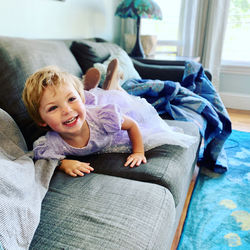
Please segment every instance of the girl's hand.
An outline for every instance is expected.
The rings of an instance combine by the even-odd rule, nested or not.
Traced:
[[[132,169],[134,166],[138,166],[142,163],[146,163],[147,161],[145,156],[144,153],[134,153],[130,155],[129,155],[125,164],[123,165],[125,166],[129,166],[129,164]]]
[[[80,176],[84,176],[84,173],[90,174],[89,173],[94,170],[90,165],[90,163],[81,162],[76,160],[63,159],[61,162],[61,164],[59,167],[59,169],[63,171],[67,174],[73,177]]]
[[[129,164],[131,168],[135,166],[139,166],[142,162],[145,163],[146,163],[146,158],[144,154],[144,147],[141,133],[139,128],[136,122],[132,119],[126,116],[123,116],[124,120],[122,124],[122,130],[127,130],[132,146],[132,151],[135,153],[133,153],[128,157],[126,163],[123,165],[125,166],[129,166]]]

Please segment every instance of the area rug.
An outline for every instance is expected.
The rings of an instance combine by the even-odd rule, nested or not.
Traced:
[[[179,250],[214,249],[222,250],[226,249],[245,250],[250,249],[250,133],[233,130],[225,145],[229,163],[229,170],[223,175],[216,174],[204,169],[200,171],[192,197],[182,234],[178,248]]]

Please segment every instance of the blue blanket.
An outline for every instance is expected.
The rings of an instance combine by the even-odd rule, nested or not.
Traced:
[[[226,140],[231,133],[231,122],[227,112],[221,99],[211,82],[206,76],[202,66],[198,63],[191,61],[186,63],[183,78],[181,83],[171,81],[151,80],[139,80],[135,79],[126,81],[123,85],[123,88],[130,94],[143,97],[156,108],[159,114],[166,114],[166,113],[176,120],[192,121],[196,125],[197,125],[204,140],[204,146],[201,150],[198,162],[199,162],[200,166],[204,166],[218,173],[224,173],[227,169],[228,166],[226,154],[223,146]]]

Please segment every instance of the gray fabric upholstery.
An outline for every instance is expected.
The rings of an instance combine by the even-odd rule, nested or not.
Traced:
[[[10,155],[17,155],[19,156],[23,154],[23,152],[27,151],[27,148],[26,143],[22,134],[16,123],[9,114],[0,108],[0,122],[1,126],[0,127],[1,145],[4,145],[4,148],[6,152]],[[14,144],[16,146],[13,148]]]
[[[122,177],[131,179],[159,184],[169,189],[174,198],[176,206],[177,206],[182,195],[183,184],[183,180],[193,172],[193,163],[196,156],[197,149],[199,145],[199,140],[198,142],[187,149],[172,145],[163,145],[146,152],[147,164],[144,164],[139,167],[132,168],[125,167],[123,166],[128,156],[128,154],[113,153],[106,155],[107,154],[91,155],[84,157],[67,157],[70,158],[80,160],[84,162],[90,162],[96,173],[107,174],[109,175]],[[199,133],[196,127],[193,126],[192,123],[184,122],[175,122],[169,123],[172,125],[181,123],[179,124],[187,134],[199,137]]]
[[[56,65],[77,76],[81,76],[82,72],[73,55],[63,41],[36,40],[16,38],[0,37],[0,56],[1,60],[0,67],[0,107],[9,113],[15,120],[22,132],[29,147],[31,149],[33,141],[45,132],[37,127],[28,115],[21,98],[22,91],[27,77],[33,73],[38,69],[50,65]]]
[[[121,178],[96,174],[92,173],[81,178],[74,178],[67,176],[61,172],[57,172],[52,179],[49,190],[43,202],[40,224],[32,241],[30,249],[101,249],[118,250],[155,249],[165,249],[166,243],[172,229],[175,218],[175,211],[173,198],[169,191],[161,186],[157,185],[129,180]]]
[[[175,203],[177,206],[181,195],[183,177],[187,174],[192,170],[191,166],[196,153],[195,149],[199,146],[196,143],[195,147],[189,148],[188,150],[177,146],[173,146],[165,145],[158,147],[146,152],[147,164],[136,167],[131,169],[123,166],[129,154],[124,154],[114,153],[108,154],[92,155],[85,157],[71,157],[71,158],[80,160],[84,162],[90,162],[96,173],[106,174],[141,181],[154,183],[159,184],[169,189],[174,197]]]

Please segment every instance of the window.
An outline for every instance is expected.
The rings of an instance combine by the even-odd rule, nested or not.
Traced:
[[[230,0],[230,6],[227,26],[224,43],[223,47],[222,60],[222,65],[235,65],[250,66],[250,0]]]
[[[157,37],[158,45],[155,53],[160,53],[177,55],[179,48],[180,44],[179,39],[179,20],[180,16],[181,4],[182,0],[155,0],[158,4],[162,10],[163,20],[143,19],[141,21],[141,35],[156,35]]]

